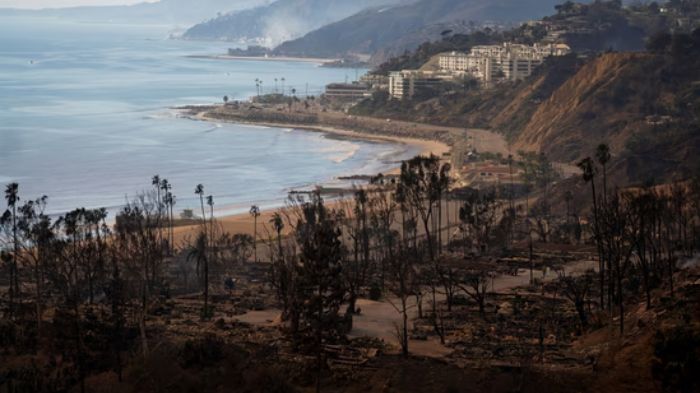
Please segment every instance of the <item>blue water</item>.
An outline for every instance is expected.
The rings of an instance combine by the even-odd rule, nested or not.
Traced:
[[[46,19],[14,19],[0,15],[0,184],[18,181],[23,200],[49,195],[49,213],[61,213],[77,207],[107,207],[114,211],[142,191],[149,188],[151,175],[158,174],[173,183],[177,210],[199,206],[193,191],[197,183],[204,184],[206,193],[214,195],[219,215],[242,211],[254,203],[269,207],[282,205],[289,190],[334,182],[339,175],[373,174],[387,169],[394,162],[415,153],[411,148],[388,144],[333,140],[321,134],[302,131],[199,122],[181,118],[170,108],[180,105],[219,102],[224,95],[239,100],[255,94],[255,78],[263,79],[266,90],[274,89],[274,78],[286,78],[286,88],[304,92],[308,83],[310,94],[318,94],[326,83],[355,77],[355,70],[321,68],[310,63],[233,61],[191,58],[187,56],[219,54],[226,52],[227,44],[168,40],[168,26],[104,25],[78,23]]]

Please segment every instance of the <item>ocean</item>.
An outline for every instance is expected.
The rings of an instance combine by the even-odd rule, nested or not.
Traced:
[[[112,215],[127,202],[151,187],[151,177],[157,174],[170,181],[177,200],[176,211],[198,207],[199,200],[194,193],[195,185],[204,184],[206,195],[214,195],[217,215],[245,212],[253,203],[268,208],[283,205],[289,191],[325,184],[338,185],[340,176],[359,174],[376,174],[417,153],[417,149],[403,145],[332,139],[323,134],[297,130],[199,122],[183,118],[170,108],[182,105],[220,103],[224,95],[240,100],[256,94],[255,78],[263,79],[265,92],[275,91],[274,79],[284,78],[287,92],[293,87],[301,94],[319,95],[326,83],[355,79],[357,70],[322,68],[314,64],[297,62],[235,61],[190,57],[223,54],[230,45],[216,42],[193,42],[168,39],[170,26],[79,23],[46,18],[12,18],[0,16],[0,185],[18,181],[23,201],[48,195],[47,213],[59,214],[78,207],[107,207]]]

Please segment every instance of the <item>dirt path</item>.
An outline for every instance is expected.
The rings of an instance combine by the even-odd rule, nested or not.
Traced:
[[[398,352],[399,344],[396,334],[396,328],[402,324],[402,317],[399,311],[392,305],[392,301],[398,306],[398,299],[388,299],[378,302],[365,299],[359,299],[357,305],[361,310],[361,314],[354,317],[352,330],[348,336],[353,337],[372,337],[381,339],[393,346],[395,351]],[[413,355],[438,358],[443,357],[451,353],[452,349],[442,345],[437,338],[431,337],[427,340],[409,340],[409,350]],[[529,285],[530,275],[529,270],[521,269],[516,276],[505,275],[495,277],[491,284],[491,292],[506,293],[513,289]],[[272,309],[263,311],[252,311],[236,318],[240,321],[261,326],[273,326],[278,319],[280,314],[279,310]],[[597,265],[596,261],[583,260],[570,263],[564,267],[564,272],[568,275],[578,276],[590,269],[595,269]],[[534,270],[534,277],[547,281],[551,281],[557,278],[557,273],[550,271]],[[409,298],[409,317],[411,321],[417,318],[417,308],[414,298]],[[424,309],[429,308],[427,296],[424,300]],[[444,295],[438,295],[438,301],[444,300]],[[412,322],[408,329],[412,331]]]

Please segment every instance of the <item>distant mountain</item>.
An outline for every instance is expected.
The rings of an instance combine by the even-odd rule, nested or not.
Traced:
[[[91,6],[34,10],[3,9],[2,14],[7,15],[55,17],[83,21],[103,21],[149,23],[176,24],[190,25],[220,14],[246,9],[270,3],[273,0],[239,0],[235,1],[229,0],[162,0],[154,3],[143,3],[127,6]]]
[[[237,12],[233,12],[194,26],[185,33],[184,38],[191,39],[209,39],[248,42],[252,42],[271,47],[287,40],[298,38],[311,31],[318,28],[345,18],[370,7],[382,4],[389,4],[406,3],[412,0],[279,0],[268,5]]]
[[[410,35],[425,36],[425,32],[430,26],[458,22],[477,22],[490,21],[504,23],[509,23],[538,18],[550,14],[561,0],[420,0],[418,2],[390,7],[375,7],[314,31],[301,38],[284,43],[275,50],[279,54],[301,56],[326,57],[342,57],[350,53],[372,54],[385,48],[400,47],[402,51],[420,43],[421,39],[409,40]]]

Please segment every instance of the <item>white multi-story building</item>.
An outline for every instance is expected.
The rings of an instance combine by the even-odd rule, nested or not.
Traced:
[[[562,56],[570,53],[570,48],[563,44],[553,44],[528,46],[520,44],[505,43],[501,45],[475,46],[470,53],[453,52],[441,55],[439,59],[439,65],[441,70],[455,74],[471,76],[485,83],[489,83],[496,80],[518,80],[523,79],[531,75],[535,68],[542,64],[545,58],[552,56]]]
[[[399,71],[391,72],[389,76],[389,93],[391,97],[398,99],[411,98],[415,96],[434,89],[440,87],[445,81],[453,79],[453,75],[449,73],[413,70],[403,70]]]
[[[361,83],[332,83],[326,86],[325,97],[331,99],[351,101],[357,101],[371,96],[371,92],[368,85]]]

